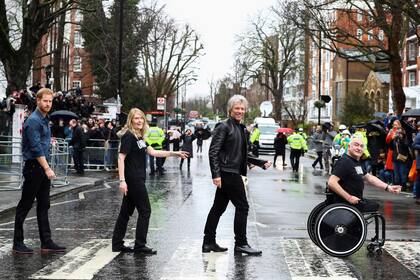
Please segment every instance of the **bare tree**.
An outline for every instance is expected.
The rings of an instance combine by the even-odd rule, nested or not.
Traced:
[[[311,0],[293,1],[301,17],[296,17],[296,13],[287,15],[298,27],[305,28],[304,23],[307,18],[310,22],[308,32],[318,47],[334,52],[343,58],[357,60],[373,66],[378,59],[388,60],[391,77],[391,86],[394,109],[399,115],[404,111],[406,97],[403,91],[401,64],[402,60],[400,53],[403,48],[410,21],[410,17],[415,18],[418,11],[410,13],[408,8],[412,1],[402,0],[362,0],[358,1],[344,0],[332,0],[323,2]],[[350,48],[354,48],[358,52],[345,52]],[[369,40],[363,40],[363,36],[368,36]],[[321,31],[322,36],[318,36]]]
[[[257,78],[259,83],[266,88],[274,97],[274,113],[275,117],[279,122],[282,119],[283,93],[286,77],[291,73],[299,70],[302,66],[299,60],[299,50],[301,50],[303,45],[303,35],[302,30],[293,25],[291,21],[283,16],[283,10],[293,8],[287,6],[271,10],[271,16],[259,16],[256,21],[252,22],[252,30],[243,35],[239,36],[240,45],[239,54],[240,60],[246,68],[248,78]],[[267,19],[274,19],[270,23]]]
[[[75,7],[77,0],[61,0],[39,1],[34,0],[28,1],[10,1],[0,0],[0,59],[4,67],[5,74],[8,84],[6,92],[9,95],[11,91],[21,89],[26,87],[26,83],[33,61],[35,51],[42,38],[48,31],[50,27],[59,17]]]
[[[215,102],[217,91],[220,85],[220,81],[214,81],[214,80],[213,76],[212,78],[209,82],[208,80],[209,90],[209,96],[212,112],[214,114],[216,114],[216,109]]]
[[[152,28],[148,35],[146,44],[142,47],[140,63],[146,83],[152,93],[155,97],[164,96],[170,96],[179,88],[195,79],[194,74],[196,69],[194,64],[203,53],[203,46],[200,41],[199,37],[193,29],[188,25],[183,26],[182,28],[176,25],[173,19],[169,18],[164,12],[158,14],[153,23]]]

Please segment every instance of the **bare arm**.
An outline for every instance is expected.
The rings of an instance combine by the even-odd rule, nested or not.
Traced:
[[[120,153],[118,155],[118,168],[120,184],[119,187],[121,193],[125,195],[127,195],[127,185],[125,179],[125,162],[126,154]]]
[[[328,181],[328,183],[329,189],[347,201],[351,204],[357,204],[360,200],[360,198],[353,196],[343,189],[339,183],[337,182],[341,179],[340,178],[334,175],[331,175]]]
[[[371,184],[376,187],[384,190],[387,191],[398,194],[401,190],[401,186],[397,185],[390,185],[384,182],[378,178],[368,173],[364,176],[364,180],[370,184]]]
[[[46,156],[41,156],[36,158],[38,162],[42,167],[44,169],[45,173],[49,180],[55,179],[56,177],[54,172],[50,167],[45,157]]]
[[[184,159],[188,157],[189,153],[184,151],[177,151],[179,152],[169,151],[155,150],[153,147],[149,146],[147,148],[147,152],[150,156],[157,157],[179,157]]]

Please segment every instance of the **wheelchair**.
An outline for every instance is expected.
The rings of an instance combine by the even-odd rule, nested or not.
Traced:
[[[367,212],[363,213],[353,206],[349,204],[339,203],[333,203],[333,194],[327,188],[326,193],[327,199],[316,206],[311,212],[307,221],[307,229],[311,240],[320,248],[329,255],[336,257],[346,257],[351,255],[358,251],[363,245],[366,239],[367,233],[367,226],[373,222],[375,225],[375,234],[367,246],[368,253],[371,255],[381,255],[383,252],[382,248],[385,242],[385,219],[379,212]]]

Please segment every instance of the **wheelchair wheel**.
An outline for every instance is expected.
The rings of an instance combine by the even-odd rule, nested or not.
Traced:
[[[319,213],[320,213],[321,210],[327,206],[326,202],[324,201],[315,206],[315,207],[311,212],[308,218],[307,223],[307,229],[310,239],[317,245],[318,245],[315,237],[315,223]]]
[[[317,241],[317,244],[323,251],[332,256],[339,257],[345,257],[354,253],[362,247],[366,238],[367,230],[366,222],[362,214],[359,210],[352,206],[344,204],[333,204],[322,209],[317,218],[315,225],[315,237]]]

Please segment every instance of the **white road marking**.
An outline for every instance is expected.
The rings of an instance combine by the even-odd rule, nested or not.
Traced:
[[[384,247],[388,253],[392,255],[395,259],[420,278],[420,242],[415,242],[393,241],[387,241]]]
[[[285,260],[289,270],[292,280],[315,280],[320,279],[327,280],[329,279],[334,280],[353,280],[357,279],[343,260],[339,258],[332,257],[323,252],[313,244],[310,240],[302,239],[287,239],[282,241],[282,244]]]
[[[52,202],[51,206],[55,206],[62,205],[75,202],[78,202],[85,199],[85,194],[88,193],[97,192],[112,188],[111,187],[107,182],[103,184],[104,186],[104,188],[91,190],[80,192],[78,195],[78,199],[69,200],[61,202],[53,203]],[[14,220],[9,222],[3,223],[0,224],[0,227],[12,224],[14,224]],[[30,217],[25,219],[25,221],[28,221],[36,219],[35,215],[34,217]],[[109,183],[113,183],[115,182],[111,182]],[[0,229],[0,230],[4,230],[2,229]]]
[[[115,258],[120,253],[111,251],[111,240],[107,239],[95,239],[90,241],[89,241],[74,249],[59,259],[30,276],[31,279],[92,279],[97,272]]]
[[[227,279],[228,274],[229,254],[228,252],[220,253],[207,253],[203,254],[201,251],[202,240],[196,240],[184,239],[177,248],[172,257],[165,267],[164,267],[162,276],[159,280],[204,280],[204,279],[208,280],[215,279],[220,280]],[[226,246],[230,242],[226,240],[219,240],[221,246]]]

